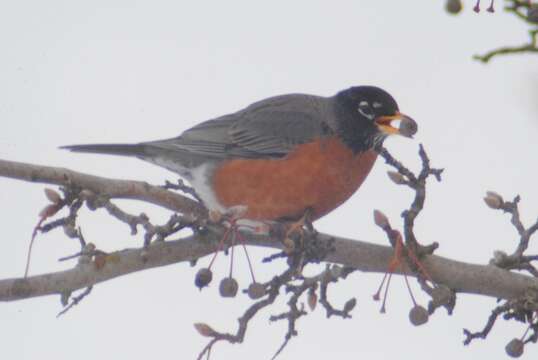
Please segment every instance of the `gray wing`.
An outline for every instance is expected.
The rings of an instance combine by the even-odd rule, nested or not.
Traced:
[[[168,151],[172,154],[177,151],[189,153],[193,159],[210,157],[218,159],[227,158],[242,158],[263,157],[276,158],[285,156],[297,145],[309,142],[320,136],[326,136],[333,132],[325,119],[330,116],[328,106],[329,99],[310,95],[291,94],[268,99],[253,104],[241,111],[204,122],[186,131],[177,138],[145,143],[147,147]]]
[[[285,156],[299,144],[308,143],[321,136],[327,136],[333,133],[334,117],[331,98],[324,98],[310,95],[292,94],[267,99],[253,104],[239,112],[204,122],[186,131],[177,138],[133,144],[90,144],[65,146],[61,148],[77,152],[109,154],[125,156],[135,156],[189,177],[190,170],[212,160],[239,158],[280,158]]]

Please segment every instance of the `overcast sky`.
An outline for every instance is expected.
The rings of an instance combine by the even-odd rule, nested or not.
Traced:
[[[418,142],[425,144],[434,165],[446,168],[444,182],[430,184],[426,208],[417,223],[416,232],[422,242],[439,241],[441,255],[468,262],[487,263],[495,249],[514,250],[517,238],[507,216],[488,209],[481,199],[486,190],[495,190],[509,198],[520,193],[523,218],[528,223],[538,216],[538,188],[536,184],[536,160],[538,64],[536,55],[496,58],[487,66],[472,60],[472,55],[502,45],[527,42],[524,24],[504,12],[475,14],[470,9],[475,1],[468,1],[464,13],[454,18],[443,11],[443,1],[313,1],[160,1],[95,1],[24,1],[0,3],[0,116],[4,125],[0,134],[0,158],[63,167],[97,175],[142,180],[157,184],[174,179],[174,174],[134,159],[75,154],[59,150],[58,146],[77,143],[146,141],[174,136],[200,121],[240,109],[254,101],[274,95],[293,92],[329,95],[353,85],[370,84],[385,88],[396,98],[402,110],[420,123],[416,140],[390,139],[385,145],[405,163],[416,167]],[[59,296],[0,304],[0,332],[3,359],[193,359],[207,342],[195,332],[191,324],[205,321],[218,330],[233,330],[248,301],[243,297],[233,300],[219,298],[216,285],[201,293],[192,285],[196,269],[180,264],[127,276],[96,286],[91,296],[61,319],[55,317],[61,308]],[[462,328],[482,329],[496,299],[460,295],[452,318],[440,311],[422,328],[411,327],[407,319],[411,303],[401,278],[393,280],[387,314],[379,315],[379,305],[371,300],[382,275],[356,274],[329,290],[336,305],[355,295],[359,301],[351,320],[326,320],[322,308],[297,323],[300,336],[293,340],[279,358],[430,359],[441,354],[448,359],[504,358],[504,344],[524,333],[524,325],[499,322],[488,339],[464,348]],[[379,161],[358,193],[344,205],[316,223],[318,230],[386,245],[384,235],[372,222],[372,209],[382,209],[397,225],[400,212],[409,204],[412,193],[392,184],[386,177],[387,167]],[[27,244],[39,211],[46,203],[42,185],[29,184],[0,178],[0,209],[3,234],[0,244],[0,278],[23,276]],[[256,319],[243,345],[217,344],[212,359],[269,359],[283,340],[286,324],[268,324],[269,311]],[[84,210],[80,219],[86,238],[105,251],[141,246],[141,239],[128,236],[130,230],[102,213]],[[75,265],[56,260],[77,251],[79,245],[59,231],[37,237],[30,274],[55,271]],[[279,266],[258,263],[270,250],[253,249],[258,277],[267,281]],[[122,202],[127,210],[147,212],[156,222],[166,220],[168,213],[145,204]],[[249,285],[244,260],[239,258],[236,272],[243,287]],[[223,275],[228,260],[223,257],[217,263],[217,281]],[[526,348],[526,359],[538,357],[538,346]],[[421,304],[428,300],[412,282]]]

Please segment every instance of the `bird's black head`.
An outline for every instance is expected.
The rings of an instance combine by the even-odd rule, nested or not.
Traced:
[[[355,152],[360,152],[368,150],[381,143],[388,135],[399,134],[408,137],[412,137],[416,132],[417,128],[417,124],[409,117],[400,113],[398,105],[392,96],[382,89],[372,86],[357,86],[339,92],[335,97],[335,108],[337,119],[337,132],[351,149]],[[391,121],[401,120],[399,128],[391,126]]]

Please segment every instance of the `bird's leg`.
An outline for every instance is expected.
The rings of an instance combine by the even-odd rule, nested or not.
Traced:
[[[296,234],[298,234],[298,238],[299,248],[304,249],[305,227],[311,232],[315,234],[315,231],[311,220],[313,213],[312,209],[308,207],[305,211],[302,217],[298,221],[292,222],[287,224],[287,228],[282,240],[284,245],[284,250],[288,255],[294,252],[295,248],[295,243],[294,239]]]
[[[217,248],[214,253],[209,265],[208,264],[208,269],[210,270],[219,252],[223,250],[225,242],[228,238],[230,232],[232,228],[231,227],[227,227],[217,246]]]

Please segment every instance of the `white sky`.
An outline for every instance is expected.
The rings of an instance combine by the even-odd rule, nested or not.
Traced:
[[[418,220],[417,233],[423,242],[440,241],[438,254],[465,261],[486,263],[495,249],[513,250],[517,239],[507,217],[486,208],[481,199],[486,190],[495,190],[508,197],[521,193],[523,218],[530,223],[538,214],[538,189],[536,185],[536,158],[538,65],[536,56],[502,57],[485,66],[472,60],[471,55],[501,45],[527,42],[526,26],[500,10],[495,14],[471,12],[472,0],[463,14],[454,18],[443,11],[443,1],[298,1],[236,2],[137,1],[25,1],[0,3],[0,116],[4,125],[0,134],[0,158],[65,167],[97,175],[144,180],[158,184],[174,178],[172,173],[137,160],[74,154],[56,149],[59,145],[99,142],[135,142],[174,136],[198,122],[236,110],[264,97],[291,92],[330,95],[351,85],[376,84],[394,94],[402,110],[420,123],[417,141],[394,139],[385,144],[407,164],[416,166],[418,141],[424,143],[435,165],[447,168],[443,184],[431,184],[426,210]],[[201,293],[191,284],[196,270],[182,264],[131,275],[96,286],[92,295],[60,320],[54,317],[61,308],[58,296],[0,304],[0,334],[4,359],[195,359],[206,341],[193,330],[193,322],[207,322],[218,330],[235,329],[236,319],[249,303],[244,299],[220,299],[216,285]],[[379,305],[370,299],[382,275],[357,274],[330,290],[337,305],[354,295],[359,300],[352,320],[326,320],[321,308],[298,323],[300,335],[291,342],[279,359],[311,358],[430,359],[434,356],[463,359],[504,357],[504,346],[511,338],[522,336],[524,325],[499,322],[488,340],[463,347],[462,327],[481,330],[496,300],[459,295],[454,317],[438,312],[425,327],[415,328],[406,320],[411,303],[401,278],[393,280],[387,315],[378,314]],[[379,161],[364,185],[350,201],[317,223],[319,230],[385,244],[385,238],[372,222],[372,209],[381,209],[397,223],[400,211],[409,204],[411,193],[390,183],[385,174],[387,167]],[[39,211],[46,203],[42,186],[0,178],[2,240],[0,244],[0,278],[22,276],[27,245]],[[267,311],[256,319],[242,346],[216,345],[212,359],[269,359],[282,342],[287,324],[267,324]],[[127,227],[102,214],[84,211],[81,220],[86,237],[105,251],[141,245],[141,239],[130,237]],[[57,258],[77,252],[79,246],[59,231],[38,237],[33,256],[31,274],[55,271],[74,264],[57,263]],[[145,205],[123,202],[127,210],[148,212],[155,221],[166,219],[168,213]],[[276,268],[258,263],[257,276],[266,281]],[[242,286],[249,284],[243,259],[236,264]],[[526,348],[526,359],[537,358],[538,346]],[[221,257],[217,265],[222,277],[228,260]],[[256,249],[252,251],[257,260],[271,252]],[[428,298],[415,290],[424,305]]]

